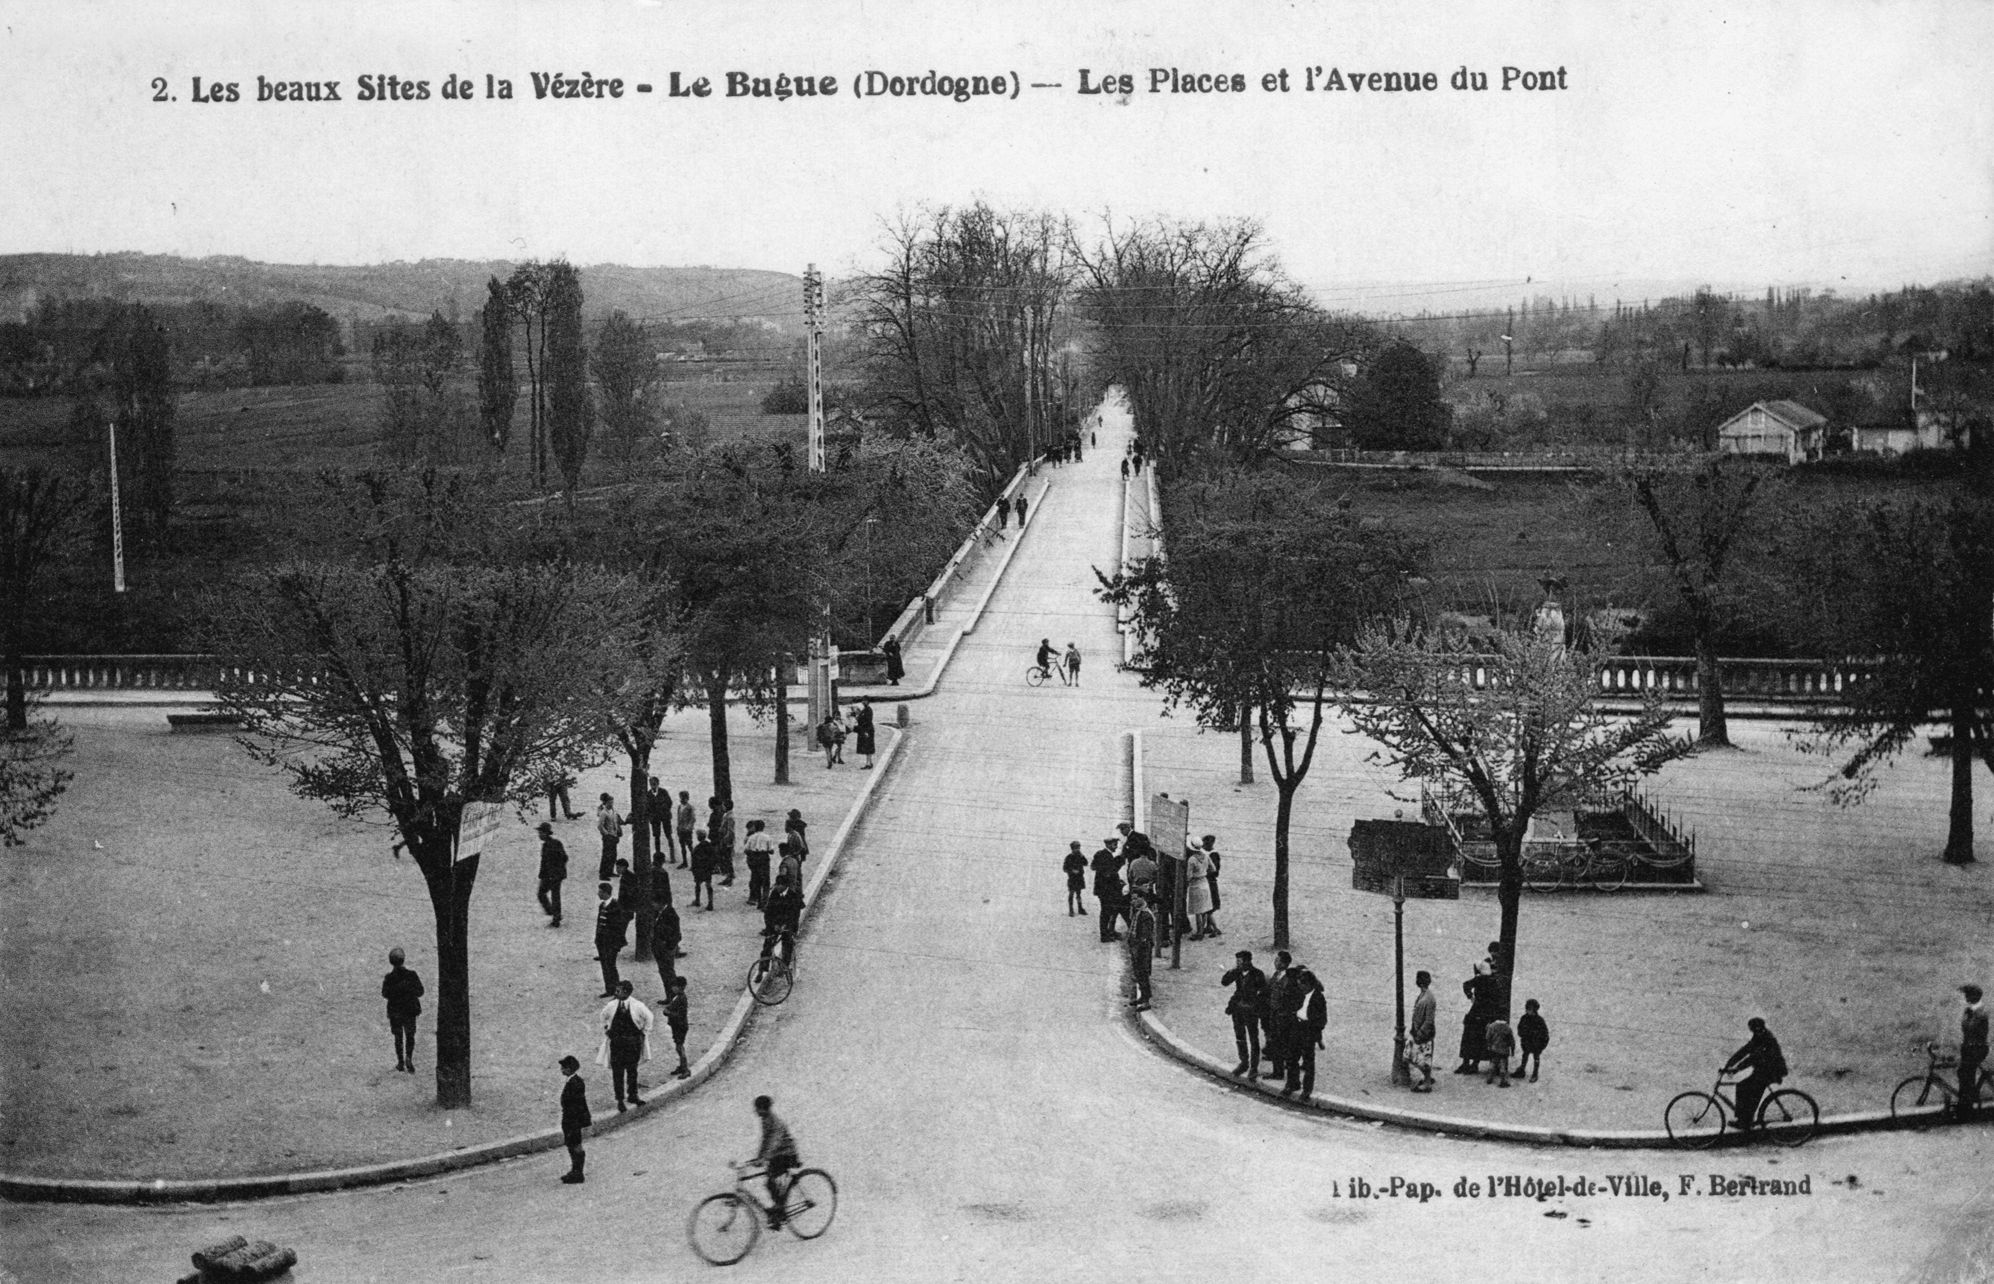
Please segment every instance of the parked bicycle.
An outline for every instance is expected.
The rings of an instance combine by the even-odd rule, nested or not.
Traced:
[[[779,1005],[788,997],[793,987],[797,968],[795,936],[788,932],[781,932],[767,954],[759,957],[751,967],[748,977],[749,988],[756,1001],[767,1006]]]
[[[1927,1055],[1928,1065],[1925,1074],[1909,1076],[1896,1086],[1890,1099],[1892,1118],[1903,1120],[1949,1116],[1956,1113],[1960,1104],[1955,1075],[1941,1072],[1956,1071],[1959,1063],[1957,1053],[1943,1049],[1937,1042],[1925,1042],[1917,1046]],[[1994,1070],[1982,1066],[1975,1085],[1977,1099],[1986,1099],[1994,1090]]]
[[[708,1197],[695,1207],[688,1221],[688,1238],[695,1252],[712,1265],[731,1265],[746,1256],[756,1245],[767,1210],[756,1197],[751,1182],[765,1175],[767,1169],[755,1163],[729,1163],[735,1175],[734,1188]],[[836,1214],[837,1194],[834,1179],[821,1169],[803,1168],[791,1175],[782,1192],[782,1225],[800,1239],[811,1240],[825,1233]]]
[[[1700,1149],[1714,1145],[1729,1127],[1735,1128],[1736,1103],[1731,1091],[1743,1076],[1728,1076],[1720,1071],[1711,1092],[1687,1091],[1670,1100],[1665,1110],[1665,1125],[1671,1140],[1682,1147]],[[1773,1142],[1790,1147],[1801,1145],[1813,1137],[1819,1122],[1818,1106],[1811,1096],[1795,1088],[1778,1088],[1763,1096],[1756,1115],[1756,1123]]]

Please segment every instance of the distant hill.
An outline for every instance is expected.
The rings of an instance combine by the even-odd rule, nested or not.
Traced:
[[[117,252],[97,255],[47,254],[0,255],[0,320],[19,320],[42,298],[96,296],[146,303],[229,302],[237,305],[302,299],[343,321],[376,321],[392,317],[423,318],[435,310],[468,318],[482,306],[489,277],[507,278],[516,264],[506,261],[429,260],[357,266],[271,265],[229,255],[198,259]],[[641,268],[604,264],[581,266],[588,316],[600,316],[619,308],[638,318],[661,321],[760,319],[793,333],[802,332],[802,278],[782,272],[704,267]]]

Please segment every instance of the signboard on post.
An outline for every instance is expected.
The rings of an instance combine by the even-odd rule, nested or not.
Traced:
[[[1418,822],[1374,820],[1357,820],[1348,839],[1353,861],[1352,885],[1355,890],[1416,899],[1459,899],[1460,881],[1450,840],[1444,829]]]
[[[484,847],[498,832],[503,816],[504,804],[496,802],[469,802],[464,805],[461,815],[455,861],[461,861],[480,854]]]
[[[1189,802],[1170,799],[1166,794],[1152,795],[1149,803],[1146,830],[1160,858],[1183,862],[1188,839]]]

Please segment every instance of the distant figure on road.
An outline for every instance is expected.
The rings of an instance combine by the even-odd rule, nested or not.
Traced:
[[[538,900],[544,912],[550,919],[549,926],[559,928],[562,919],[561,885],[567,874],[568,856],[564,844],[554,837],[552,823],[542,821],[538,827],[541,843],[538,873]]]
[[[1235,954],[1236,966],[1223,974],[1220,984],[1234,987],[1225,1009],[1232,1021],[1239,1063],[1232,1072],[1236,1076],[1250,1076],[1257,1066],[1261,1053],[1259,1022],[1266,1002],[1267,979],[1264,973],[1254,965],[1251,951],[1241,950]]]
[[[890,685],[898,686],[905,673],[901,646],[897,639],[889,637],[882,645],[881,650],[885,660],[885,672]]]
[[[1075,642],[1069,641],[1064,656],[1064,678],[1070,685],[1079,686],[1082,658]]]
[[[1007,529],[1011,516],[1011,509],[1008,503],[1000,498],[996,506],[999,523],[998,530]]]
[[[854,721],[855,751],[865,758],[864,769],[872,769],[876,750],[876,735],[873,710],[869,698],[862,698]]]
[[[1130,471],[1130,463],[1129,459],[1126,455],[1120,462],[1119,468],[1121,478],[1125,481],[1128,479]]]
[[[1099,910],[1099,935],[1101,942],[1106,943],[1120,939],[1120,933],[1115,930],[1116,918],[1123,914],[1123,892],[1121,876],[1122,858],[1115,853],[1119,839],[1111,837],[1103,840],[1103,845],[1093,856],[1090,864],[1094,877],[1094,888]]]
[[[1066,876],[1067,902],[1067,916],[1085,916],[1087,912],[1082,898],[1088,866],[1087,857],[1083,854],[1081,841],[1072,840],[1062,862],[1062,869]]]
[[[687,980],[682,977],[675,977],[671,985],[664,1006],[664,1015],[673,1041],[678,1063],[673,1073],[674,1078],[684,1079],[690,1077],[685,1051],[685,1040],[689,1025],[687,993]]]
[[[604,1034],[595,1062],[611,1069],[618,1112],[626,1111],[627,1105],[642,1105],[637,1078],[638,1065],[650,1057],[649,1033],[655,1020],[648,1008],[632,996],[633,986],[626,980],[619,983],[613,1000],[598,1013]]]
[[[1961,1020],[1960,1057],[1958,1071],[1958,1108],[1962,1118],[1970,1116],[1976,1108],[1979,1071],[1989,1054],[1989,1017],[1982,1005],[1983,990],[1976,984],[1965,984],[1959,988],[1966,1001]]]
[[[689,798],[689,792],[683,790],[678,794],[679,802],[675,815],[675,826],[678,845],[679,864],[681,868],[690,868],[691,850],[696,824],[696,811]]]
[[[613,896],[613,885],[605,880],[599,884],[599,901],[594,939],[604,984],[603,998],[614,998],[620,980],[616,958],[625,945],[629,917],[626,910]]]
[[[1027,514],[1027,500],[1021,492],[1014,500],[1018,523],[1021,531],[1026,524]]]
[[[1435,1083],[1432,1067],[1437,1031],[1437,1001],[1431,991],[1431,973],[1423,970],[1416,973],[1415,979],[1418,990],[1407,1035],[1406,1058],[1408,1069],[1418,1073],[1421,1079],[1411,1085],[1411,1091],[1423,1093],[1432,1091]]]
[[[1540,1013],[1538,1000],[1530,999],[1525,1001],[1525,1012],[1517,1024],[1517,1035],[1521,1053],[1517,1067],[1517,1078],[1523,1078],[1527,1067],[1529,1082],[1537,1082],[1542,1052],[1548,1047],[1549,1037],[1548,1024]]]
[[[613,877],[624,822],[616,810],[612,795],[607,792],[600,794],[600,802],[596,815],[596,822],[601,841],[601,855],[599,865],[599,879],[606,880]]]
[[[415,1040],[416,1020],[421,1010],[420,1000],[425,991],[419,975],[404,966],[405,952],[397,947],[389,952],[390,971],[385,975],[381,988],[397,1056],[396,1070],[414,1073],[413,1056]]]
[[[560,1179],[563,1183],[578,1184],[585,1181],[585,1152],[582,1141],[583,1131],[593,1123],[587,1102],[585,1084],[579,1075],[580,1061],[572,1055],[564,1055],[558,1064],[565,1078],[560,1098],[563,1141],[571,1160],[571,1170]]]
[[[1756,1115],[1760,1101],[1768,1086],[1783,1081],[1788,1068],[1780,1046],[1762,1018],[1752,1017],[1747,1024],[1752,1037],[1725,1062],[1724,1073],[1746,1070],[1750,1072],[1736,1087],[1736,1125],[1742,1131],[1749,1131],[1757,1125]]]

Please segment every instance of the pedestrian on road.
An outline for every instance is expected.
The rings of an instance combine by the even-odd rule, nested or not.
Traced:
[[[1292,990],[1292,954],[1285,949],[1275,954],[1275,968],[1269,978],[1267,1003],[1264,1009],[1263,1054],[1270,1068],[1260,1076],[1267,1079],[1285,1078],[1288,1053],[1289,1028],[1298,1001]]]
[[[650,834],[652,858],[655,863],[664,863],[669,859],[671,848],[671,792],[661,787],[658,777],[650,776],[646,793],[646,816]]]
[[[1215,850],[1216,837],[1209,834],[1202,837],[1202,845],[1206,855],[1207,867],[1206,881],[1210,898],[1210,909],[1205,916],[1204,931],[1207,936],[1223,936],[1222,931],[1216,921],[1216,913],[1221,907],[1219,887],[1219,877],[1221,865],[1221,854]]]
[[[1011,510],[1009,504],[1000,498],[996,506],[998,518],[998,527],[1000,531],[1007,528],[1011,517]]]
[[[603,998],[614,998],[620,980],[616,957],[625,946],[629,917],[623,906],[614,898],[612,883],[605,881],[599,884],[599,901],[594,940],[604,984]]]
[[[1463,985],[1463,992],[1470,1005],[1464,1017],[1459,1053],[1462,1062],[1456,1069],[1456,1074],[1470,1074],[1480,1071],[1480,1062],[1487,1057],[1487,1027],[1498,1011],[1497,981],[1489,961],[1475,963],[1474,973]]]
[[[1748,1069],[1750,1073],[1736,1085],[1736,1124],[1741,1131],[1750,1131],[1756,1126],[1758,1105],[1768,1086],[1783,1081],[1788,1068],[1779,1044],[1763,1019],[1756,1016],[1748,1020],[1749,1040],[1728,1059],[1723,1069],[1725,1073]]]
[[[784,1223],[787,1188],[786,1175],[800,1166],[800,1153],[789,1128],[772,1112],[772,1100],[767,1094],[755,1097],[753,1104],[761,1123],[760,1141],[754,1161],[763,1167],[766,1175],[765,1186],[770,1200],[768,1212],[771,1229],[779,1229]]]
[[[651,925],[651,948],[667,996],[677,976],[676,960],[684,955],[681,948],[683,936],[680,915],[673,905],[666,903],[659,907]]]
[[[785,822],[785,830],[790,839],[798,859],[807,858],[810,850],[807,838],[808,825],[798,809],[792,809],[788,812]]]
[[[1026,524],[1028,507],[1026,498],[1021,491],[1014,500],[1018,524],[1022,532]]]
[[[901,645],[897,639],[890,637],[880,646],[885,659],[885,672],[890,685],[898,686],[905,673]]]
[[[571,1054],[562,1056],[558,1065],[565,1077],[560,1099],[563,1141],[571,1160],[571,1170],[560,1179],[564,1183],[579,1184],[585,1181],[585,1152],[582,1139],[584,1130],[591,1126],[592,1118],[587,1103],[585,1083],[579,1075],[580,1061]]]
[[[749,875],[748,904],[759,908],[770,892],[771,864],[775,846],[774,839],[766,831],[764,821],[757,819],[748,822],[743,848]]]
[[[1521,1051],[1516,1073],[1518,1079],[1523,1078],[1527,1068],[1529,1082],[1536,1082],[1541,1064],[1541,1054],[1548,1047],[1549,1037],[1548,1025],[1540,1013],[1538,999],[1528,999],[1525,1003],[1525,1012],[1517,1023],[1516,1032]]]
[[[1125,483],[1128,478],[1130,470],[1129,465],[1129,459],[1126,455],[1120,462],[1120,476]]]
[[[1078,840],[1072,840],[1062,863],[1062,869],[1066,876],[1067,902],[1067,916],[1085,916],[1087,912],[1082,898],[1088,866],[1087,859]]]
[[[389,952],[390,971],[384,976],[381,988],[397,1056],[396,1070],[414,1073],[413,1057],[416,1033],[416,1020],[421,1011],[421,998],[425,991],[419,976],[405,965],[405,952],[397,946]]]
[[[796,886],[802,886],[802,858],[797,853],[797,846],[793,834],[785,836],[780,845],[776,877],[789,879]]]
[[[699,831],[692,843],[690,869],[694,887],[693,909],[700,907],[700,893],[703,888],[706,896],[706,911],[714,910],[714,895],[713,882],[718,863],[712,844],[704,831]]]
[[[568,792],[576,782],[574,776],[554,771],[546,777],[545,785],[549,806],[549,820],[564,819],[572,821],[579,818],[579,814],[573,809]]]
[[[673,1078],[684,1079],[690,1076],[685,1050],[685,1040],[689,1025],[687,993],[687,980],[682,977],[675,977],[670,985],[664,1005],[664,1014],[673,1042],[677,1058],[677,1066],[673,1072]]]
[[[675,815],[675,825],[678,847],[679,868],[690,868],[691,852],[696,822],[696,811],[689,798],[689,792],[683,790],[678,794],[679,802]]]
[[[632,997],[632,984],[627,980],[619,982],[614,999],[601,1010],[599,1018],[604,1034],[596,1056],[596,1064],[611,1068],[618,1112],[626,1111],[627,1105],[642,1106],[637,1074],[640,1063],[650,1058],[649,1033],[655,1019],[646,1006]]]
[[[865,758],[864,769],[871,769],[874,765],[874,758],[876,750],[876,736],[873,710],[869,698],[862,698],[854,721],[854,732],[856,743],[856,752]]]
[[[1042,639],[1036,652],[1035,659],[1036,667],[1051,676],[1055,660],[1060,653],[1050,644],[1049,639]]]
[[[1069,685],[1076,686],[1080,685],[1082,658],[1081,653],[1074,642],[1069,641],[1064,656],[1064,669],[1065,679]]]
[[[538,899],[544,913],[550,918],[549,927],[559,928],[562,919],[561,885],[567,876],[568,855],[564,845],[553,834],[553,825],[542,821],[537,828],[541,841],[538,875],[539,882]]]
[[[1231,1018],[1239,1062],[1232,1072],[1236,1077],[1252,1075],[1260,1058],[1260,1021],[1267,996],[1267,977],[1255,964],[1250,950],[1240,950],[1235,953],[1235,967],[1223,973],[1220,984],[1234,987],[1224,1012]]]
[[[1129,946],[1135,993],[1130,1005],[1137,1011],[1149,1010],[1151,1004],[1151,974],[1157,929],[1156,918],[1147,897],[1138,894],[1132,898],[1131,923]]]
[[[596,815],[596,822],[601,841],[601,856],[599,864],[599,881],[613,878],[624,821],[618,814],[611,793],[600,793],[600,802]]]
[[[733,886],[736,875],[735,855],[737,848],[737,829],[732,798],[714,799],[713,806],[716,819],[708,835],[714,847],[721,886]]]
[[[1094,889],[1099,911],[1099,936],[1101,942],[1106,943],[1120,939],[1120,933],[1114,929],[1118,917],[1123,915],[1123,891],[1121,875],[1122,859],[1116,852],[1119,840],[1111,836],[1103,840],[1103,846],[1093,855],[1090,865],[1093,872]]]
[[[1407,1037],[1406,1061],[1409,1069],[1417,1071],[1422,1078],[1410,1086],[1412,1091],[1421,1093],[1432,1092],[1435,1083],[1432,1067],[1437,1031],[1437,1001],[1431,991],[1431,973],[1421,970],[1415,976],[1418,992]]]
[[[1508,1070],[1509,1057],[1514,1053],[1515,1039],[1511,1025],[1498,1010],[1488,1024],[1485,1031],[1487,1055],[1491,1063],[1485,1082],[1494,1083],[1499,1081],[1499,1086],[1506,1088],[1511,1086]]]
[[[1294,1019],[1292,1049],[1282,1096],[1299,1093],[1299,1099],[1306,1101],[1311,1097],[1315,1078],[1315,1053],[1322,1045],[1322,1035],[1327,1023],[1326,1000],[1322,983],[1312,970],[1297,967],[1294,988],[1300,1000]]]
[[[816,738],[826,757],[826,768],[830,769],[842,760],[840,747],[845,734],[844,728],[838,717],[837,711],[833,708],[827,712],[816,728]]]
[[[1961,1018],[1960,1057],[1958,1071],[1958,1110],[1962,1118],[1970,1116],[1977,1106],[1979,1072],[1989,1054],[1989,1017],[1982,1005],[1983,990],[1977,985],[1971,983],[1958,987],[1966,1002]]]
[[[1208,855],[1202,847],[1192,846],[1187,849],[1184,872],[1186,887],[1186,912],[1194,929],[1189,938],[1194,941],[1201,940],[1207,935],[1205,924],[1211,910]]]

